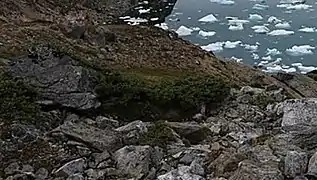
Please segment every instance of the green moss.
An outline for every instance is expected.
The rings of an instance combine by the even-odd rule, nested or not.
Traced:
[[[179,115],[171,117],[172,119],[179,120],[185,117],[192,115],[202,103],[210,105],[222,102],[229,92],[229,85],[221,79],[213,76],[201,74],[186,75],[174,76],[176,77],[162,75],[160,76],[146,75],[138,73],[129,73],[125,72],[121,73],[117,73],[105,72],[101,77],[101,84],[97,91],[100,96],[103,106],[102,111],[105,113],[109,113],[118,116],[122,119],[129,120],[135,120],[135,119],[150,120],[170,118],[166,115],[172,110]]]
[[[157,146],[164,147],[170,142],[174,140],[174,136],[171,129],[162,121],[156,121],[148,130],[148,132],[139,139],[139,143],[140,145],[144,145]]]
[[[25,121],[32,122],[36,121],[39,110],[39,106],[35,102],[38,96],[36,91],[24,84],[21,79],[14,78],[9,75],[3,72],[0,76],[0,119],[3,121],[11,122],[16,121]]]
[[[253,100],[253,104],[258,106],[262,108],[266,108],[267,106],[268,105],[273,103],[277,101],[273,98],[273,97],[263,93],[258,95],[257,95],[255,99]]]

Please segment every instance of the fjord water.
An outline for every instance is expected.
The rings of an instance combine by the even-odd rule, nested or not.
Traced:
[[[280,71],[291,72],[295,70],[304,73],[314,69],[317,64],[317,60],[316,56],[317,50],[317,4],[316,0],[280,2],[280,0],[268,0],[264,1],[250,0],[177,0],[172,13],[165,19],[169,29],[176,31],[180,34],[182,38],[209,50],[213,50],[216,55],[228,58],[234,57],[234,59],[250,65],[260,65],[264,67],[264,70],[272,72]],[[250,22],[242,24],[243,29],[237,28],[237,24],[229,24],[229,20],[235,19],[246,20]],[[211,14],[213,14],[217,21],[207,22],[200,22],[199,19]],[[182,34],[181,25],[189,29],[189,33]],[[257,26],[260,26],[264,31],[255,32]],[[277,21],[269,21],[271,16],[276,16]],[[208,35],[200,32],[215,32]],[[280,30],[273,33],[270,33],[275,30]],[[257,14],[255,16],[250,14]]]

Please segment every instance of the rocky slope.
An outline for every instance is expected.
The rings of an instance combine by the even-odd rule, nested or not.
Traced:
[[[101,0],[97,1],[19,0],[19,1],[0,1],[0,179],[157,179],[162,180],[193,179],[225,180],[280,179],[317,179],[316,144],[315,140],[316,128],[316,84],[314,72],[308,76],[293,74],[278,74],[271,76],[260,71],[237,63],[220,60],[211,53],[203,50],[177,37],[175,33],[148,26],[131,26],[120,24],[118,17],[131,12],[140,2],[123,0],[117,1]],[[156,8],[164,7],[167,1],[152,1],[147,4]],[[161,13],[162,20],[170,11]]]

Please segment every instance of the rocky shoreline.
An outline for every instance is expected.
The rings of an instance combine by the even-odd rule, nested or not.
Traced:
[[[102,0],[77,2],[70,0],[65,1],[19,0],[19,1],[0,1],[0,179],[64,179],[75,180],[80,179],[197,180],[281,180],[285,179],[308,180],[317,178],[316,130],[317,106],[317,86],[315,71],[308,75],[292,74],[265,74],[259,70],[229,61],[223,61],[213,55],[177,37],[175,33],[150,26],[128,26],[118,21],[120,17],[131,11],[131,7],[136,7],[139,2],[121,0],[117,1]],[[148,1],[149,6],[161,7],[166,1]],[[160,20],[164,19],[168,11],[164,11]]]

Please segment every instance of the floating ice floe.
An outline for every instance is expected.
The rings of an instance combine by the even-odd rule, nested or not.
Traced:
[[[314,27],[304,27],[298,30],[300,32],[310,33],[317,32],[317,29]]]
[[[240,46],[245,47],[243,48],[251,52],[256,52],[258,50],[259,46],[256,44],[257,45],[244,44]]]
[[[252,7],[252,9],[259,10],[265,10],[269,8],[269,6],[268,5],[256,4]]]
[[[198,27],[193,27],[192,30],[195,31],[200,31],[202,29]]]
[[[291,25],[287,22],[282,22],[284,23],[279,23],[274,26],[277,28],[283,29],[287,29],[291,28]]]
[[[265,56],[260,59],[267,61],[271,61],[272,59],[273,58],[269,55],[270,56]]]
[[[155,26],[165,30],[168,30],[169,29],[167,23],[161,23],[159,24],[155,24]]]
[[[270,29],[263,25],[256,25],[250,28],[253,29],[255,33],[261,34],[265,34],[269,32],[270,30]]]
[[[306,10],[312,7],[312,5],[302,4],[278,4],[277,7],[282,8],[286,8],[288,10]]]
[[[280,3],[283,4],[304,4],[306,0],[281,0]]]
[[[240,31],[244,29],[243,25],[241,22],[240,24],[232,25],[230,25],[228,29],[231,31]]]
[[[282,29],[277,29],[279,30],[274,30],[268,33],[268,35],[273,36],[283,36],[290,35],[294,34],[294,31],[290,31]]]
[[[224,48],[231,49],[237,48],[240,44],[241,45],[242,42],[240,41],[236,41],[230,42],[232,41],[226,41],[224,44]]]
[[[251,56],[254,60],[258,60],[260,58],[258,54],[254,53],[252,53]]]
[[[131,25],[137,25],[141,23],[145,23],[149,21],[147,19],[137,18],[133,18],[135,17],[131,18],[127,19],[128,18],[124,19],[124,22],[126,22]]]
[[[226,18],[228,21],[228,25],[233,25],[242,24],[246,24],[250,22],[249,20],[238,19],[238,17],[228,17],[230,16],[226,17]]]
[[[198,34],[201,36],[206,37],[214,36],[216,33],[217,32],[211,31],[207,32],[207,31],[200,30]]]
[[[209,51],[213,51],[214,53],[218,53],[223,51],[223,48],[224,42],[214,42],[216,43],[212,43],[205,46],[201,46],[202,49]]]
[[[200,22],[210,22],[211,23],[216,22],[219,20],[212,14],[208,14],[210,15],[205,16],[198,20]]]
[[[232,56],[230,59],[235,61],[238,62],[238,63],[243,61],[243,59],[241,58],[239,58]]]
[[[194,31],[192,29],[187,27],[183,25],[179,27],[176,31],[176,33],[180,36],[187,36],[192,35],[190,34]]]
[[[303,74],[306,74],[312,71],[317,70],[317,67],[311,66],[298,66],[299,71]]]
[[[281,20],[274,16],[270,16],[268,19],[269,24],[270,23],[274,23],[274,24],[282,22]]]
[[[231,5],[235,4],[235,2],[231,0],[210,0],[210,2],[219,4],[224,5]]]
[[[274,48],[270,49],[271,48],[267,48],[266,53],[266,55],[270,55],[274,56],[282,54],[278,49]]]
[[[253,21],[259,21],[263,20],[263,17],[261,15],[257,14],[249,14],[249,19]]]
[[[301,45],[299,46],[295,45],[291,48],[286,49],[286,53],[291,56],[301,56],[313,54],[313,51],[311,51],[315,49],[315,47],[308,45]]]

